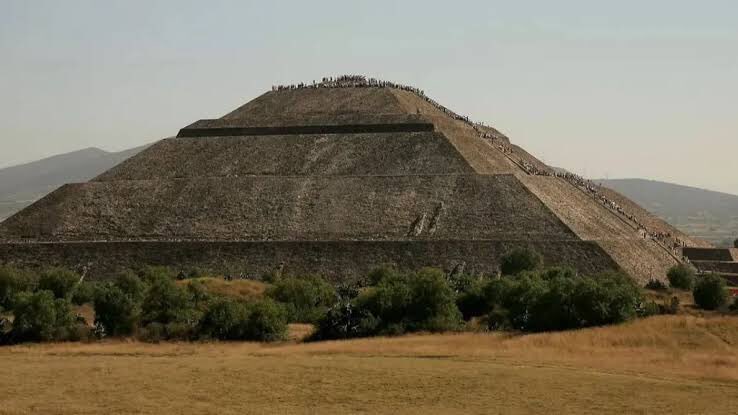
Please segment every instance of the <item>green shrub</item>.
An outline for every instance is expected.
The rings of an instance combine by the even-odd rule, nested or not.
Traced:
[[[315,331],[310,340],[348,339],[352,338],[368,336],[376,327],[375,321],[374,317],[365,314],[365,310],[356,307],[353,298],[341,298],[331,307],[323,318],[318,323]],[[369,323],[371,330],[364,325]]]
[[[730,307],[730,310],[734,312],[738,311],[738,297],[735,297]]]
[[[122,290],[119,286],[112,284],[106,284],[99,287],[94,301],[95,317],[96,326],[104,328],[104,335],[119,336],[133,334],[137,324],[140,312],[139,303],[127,293]]]
[[[540,270],[539,274],[542,279],[550,281],[552,280],[573,279],[577,278],[578,274],[573,268],[567,267],[560,267],[551,267]]]
[[[738,239],[735,239],[733,244],[735,248],[738,248]]]
[[[409,321],[405,324],[408,331],[430,331],[435,332],[440,331],[455,330],[460,327],[461,319],[461,314],[455,304],[455,294],[446,282],[444,273],[438,269],[424,268],[409,278],[412,295],[412,299],[409,304]]]
[[[456,296],[442,271],[436,269],[426,268],[414,273],[402,274],[390,268],[382,268],[373,272],[368,280],[376,282],[376,286],[368,287],[353,298],[341,296],[318,323],[312,340],[363,337],[377,335],[395,335],[407,332],[425,331],[436,332],[460,329],[462,316],[456,305]]]
[[[198,327],[199,337],[204,338],[227,340],[275,341],[284,339],[287,331],[287,322],[285,310],[282,305],[271,300],[264,300],[252,303],[245,303],[230,299],[222,298],[211,304],[205,313]]]
[[[248,340],[264,342],[282,340],[286,336],[287,330],[287,322],[285,310],[281,305],[273,301],[268,299],[248,304],[248,316],[245,323],[244,331],[244,339]]]
[[[526,248],[515,248],[501,258],[501,273],[504,275],[517,275],[525,271],[532,271],[538,269],[542,263],[542,256],[533,250]]]
[[[336,291],[333,286],[322,278],[317,276],[309,276],[311,277],[293,278],[283,278],[278,281],[268,290],[267,295],[271,298],[279,302],[283,303],[287,312],[287,317],[290,322],[311,323],[317,323],[320,319],[324,317],[329,308],[336,300]]]
[[[479,280],[475,282],[457,294],[456,300],[456,304],[459,310],[462,314],[464,320],[468,320],[474,317],[483,315],[489,311],[487,300],[485,296],[485,288],[488,282]]]
[[[186,289],[178,285],[171,279],[165,276],[151,278],[151,283],[144,297],[142,305],[142,316],[141,320],[144,325],[154,322],[160,323],[164,325],[175,322],[184,322],[191,323],[199,320],[199,313],[195,306],[193,299]]]
[[[641,307],[637,311],[639,317],[648,317],[656,315],[661,314],[661,307],[654,301],[650,301],[643,303]]]
[[[426,268],[414,273],[403,275],[390,275],[382,279],[377,286],[359,296],[357,304],[365,318],[362,326],[369,332],[375,334],[400,334],[405,332],[426,331],[436,332],[459,329],[462,317],[455,303],[455,296],[453,291],[449,286],[442,271],[435,269]],[[371,321],[376,322],[376,326],[372,327]]]
[[[398,277],[401,275],[398,270],[394,267],[390,265],[384,265],[374,269],[368,274],[367,281],[370,286],[376,286],[383,280]]]
[[[508,330],[512,329],[509,313],[505,308],[497,306],[493,308],[485,317],[488,329],[497,331]]]
[[[209,273],[203,269],[198,267],[192,267],[185,273],[183,272],[178,275],[178,279],[181,279],[180,276],[182,273],[186,279],[194,279],[208,277]]]
[[[55,298],[70,298],[76,286],[80,281],[80,276],[74,272],[61,268],[51,268],[41,273],[38,284],[38,290],[45,290],[50,291],[54,294]]]
[[[73,290],[71,300],[73,304],[77,305],[81,305],[94,302],[98,285],[97,283],[89,281],[83,281],[76,286]]]
[[[497,294],[502,296],[501,301],[503,308],[507,310],[511,327],[517,330],[531,331],[536,324],[532,322],[534,309],[537,305],[540,299],[548,290],[548,283],[536,274],[522,274],[512,282],[507,288],[506,292]],[[490,298],[490,303],[494,304],[494,300]]]
[[[96,317],[95,323],[99,331],[99,336],[109,335],[114,336],[123,336],[135,334],[142,312],[142,304],[148,287],[139,276],[130,272],[126,272],[119,275],[111,282],[99,284],[95,293],[94,305]],[[171,280],[164,276],[160,276],[161,284],[167,285]]]
[[[707,310],[714,310],[718,309],[726,304],[728,299],[728,294],[725,281],[722,277],[715,275],[707,275],[699,278],[693,290],[693,296],[695,303],[699,308]]]
[[[200,321],[198,331],[201,337],[224,340],[241,340],[245,338],[244,327],[249,311],[245,304],[231,299],[221,298],[210,305]]]
[[[361,337],[365,335],[366,331],[361,324],[366,321],[365,310],[361,310],[355,306],[356,300],[361,291],[358,282],[339,284],[336,288],[337,300],[329,309],[326,314],[318,323],[316,329],[311,337],[311,340],[342,339]]]
[[[529,331],[536,331],[559,330],[577,328],[582,326],[581,316],[582,312],[581,305],[576,302],[581,299],[577,294],[582,293],[579,289],[586,280],[572,276],[560,276],[549,279],[542,278],[545,283],[544,287],[545,291],[533,297],[533,303],[525,329]]]
[[[503,305],[503,300],[509,297],[509,294],[515,284],[512,279],[503,277],[491,280],[483,286],[483,295],[485,299],[487,311]]]
[[[282,276],[282,273],[278,271],[274,270],[263,274],[261,277],[261,280],[266,283],[270,284],[274,284],[281,280]]]
[[[17,294],[26,291],[31,291],[35,290],[36,280],[29,274],[17,269],[9,267],[0,267],[0,307],[2,307],[9,310],[13,308],[13,301]]]
[[[138,303],[142,301],[147,289],[147,284],[141,277],[131,272],[125,272],[118,275],[114,280],[114,284],[127,296],[134,302]],[[165,275],[154,277],[150,275],[144,277],[150,281],[156,280],[157,278],[166,280],[169,278]]]
[[[9,342],[8,335],[12,327],[12,323],[7,317],[3,315],[4,311],[0,306],[0,345],[7,344],[5,343]]]
[[[642,303],[642,298],[640,289],[629,276],[618,273],[607,273],[588,278],[580,278],[575,294],[574,305],[579,318],[578,327],[584,327],[614,324],[630,320],[635,317],[638,304]]]
[[[457,294],[469,291],[474,287],[479,285],[479,283],[485,280],[481,277],[463,273],[458,273],[456,274],[452,274],[447,277],[448,284],[449,284],[453,291],[457,293]]]
[[[186,285],[186,289],[188,294],[193,302],[194,307],[199,310],[203,310],[208,304],[211,299],[211,297],[206,288],[204,284],[200,281],[196,280],[192,280]]]
[[[162,266],[145,266],[136,273],[140,280],[147,284],[153,283],[155,281],[162,279],[176,280],[176,274],[173,270],[168,267]],[[126,273],[125,275],[131,273]]]
[[[547,269],[539,272],[524,272],[513,278],[506,278],[490,281],[484,289],[488,310],[494,311],[494,315],[487,315],[489,328],[509,327],[516,330],[536,332],[540,331],[561,330],[617,323],[631,319],[635,316],[641,303],[640,290],[629,277],[618,274],[606,274],[593,277],[581,277],[569,269]]]
[[[680,264],[668,269],[667,276],[671,287],[684,290],[690,290],[694,287],[695,277],[693,269],[687,265],[683,264]]]
[[[68,300],[60,298],[56,299],[51,291],[44,290],[31,293],[21,293],[16,297],[14,311],[14,319],[10,336],[14,342],[33,342],[59,340],[67,340],[74,329],[75,319],[71,311],[71,306]]]
[[[660,280],[656,279],[651,279],[645,284],[645,288],[647,289],[659,291],[663,291],[667,289],[668,288],[665,283]]]

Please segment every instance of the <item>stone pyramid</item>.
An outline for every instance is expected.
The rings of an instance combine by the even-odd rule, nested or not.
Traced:
[[[144,265],[166,265],[184,270],[195,267],[219,273],[255,277],[272,272],[291,274],[320,273],[336,279],[356,277],[381,264],[392,264],[405,269],[436,266],[451,272],[495,273],[500,256],[517,245],[539,250],[548,265],[568,265],[588,274],[618,268],[641,280],[663,276],[666,269],[682,259],[677,245],[703,246],[701,242],[678,232],[620,195],[606,189],[596,189],[579,177],[556,173],[493,128],[474,123],[435,102],[418,89],[358,76],[345,76],[312,84],[276,87],[221,118],[198,121],[182,129],[176,138],[165,139],[89,182],[66,185],[0,224],[0,262],[33,267],[56,265],[85,269],[93,278],[103,278],[119,270]]]

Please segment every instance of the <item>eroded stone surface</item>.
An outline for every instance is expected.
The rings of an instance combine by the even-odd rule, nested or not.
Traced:
[[[87,183],[66,185],[0,224],[0,263],[38,267],[53,265],[88,268],[92,277],[106,277],[117,270],[149,264],[184,268],[197,266],[215,272],[259,276],[279,268],[288,273],[321,273],[337,279],[358,276],[386,262],[405,269],[436,265],[450,272],[496,273],[499,257],[513,247],[528,246],[540,251],[548,265],[568,265],[588,274],[618,268],[641,280],[663,277],[664,270],[676,261],[655,243],[641,238],[633,228],[572,185],[555,177],[531,176],[491,143],[510,141],[494,128],[475,125],[456,119],[413,91],[384,87],[346,88],[311,88],[268,92],[217,120],[201,120],[185,128],[187,136],[163,140]],[[542,172],[549,168],[522,149],[512,146],[525,161]],[[673,229],[653,216],[648,218],[654,229]]]

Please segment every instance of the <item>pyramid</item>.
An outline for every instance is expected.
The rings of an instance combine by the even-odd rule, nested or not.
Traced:
[[[514,247],[530,247],[542,254],[545,264],[571,266],[586,274],[619,269],[640,280],[664,276],[666,269],[682,260],[677,246],[704,246],[703,242],[682,234],[615,192],[594,188],[574,175],[558,174],[491,127],[472,122],[437,103],[415,88],[352,75],[311,84],[277,87],[218,119],[199,120],[88,182],[64,186],[0,224],[0,262],[25,267],[62,266],[85,270],[92,278],[103,278],[123,269],[145,265],[165,265],[184,270],[195,267],[217,273],[255,277],[274,272],[290,274],[318,273],[336,279],[357,277],[384,263],[408,270],[433,265],[449,272],[496,273],[500,256]]]

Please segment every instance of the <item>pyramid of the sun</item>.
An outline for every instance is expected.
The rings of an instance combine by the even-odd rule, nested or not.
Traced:
[[[430,266],[474,272],[495,273],[500,255],[516,246],[529,246],[540,252],[548,265],[570,265],[586,273],[620,268],[641,280],[661,275],[680,258],[669,242],[646,237],[633,218],[649,225],[648,232],[663,232],[689,245],[700,245],[618,195],[610,195],[631,211],[620,212],[568,178],[552,175],[550,169],[495,130],[463,120],[416,91],[394,86],[330,84],[270,91],[219,119],[198,121],[89,182],[66,185],[0,224],[0,262],[23,266],[63,266],[88,269],[91,276],[104,277],[120,269],[146,265],[166,265],[185,270],[193,267],[225,274],[257,276],[276,271],[290,274],[319,273],[335,278],[358,276],[379,264],[393,264],[403,269]]]

